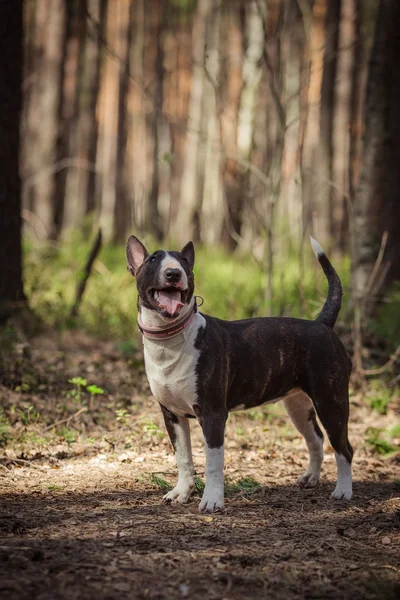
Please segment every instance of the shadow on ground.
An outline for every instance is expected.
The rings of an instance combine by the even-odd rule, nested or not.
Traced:
[[[329,500],[330,485],[323,484],[314,491],[300,490],[292,486],[268,486],[250,495],[234,494],[228,498],[225,514],[201,515],[197,512],[198,496],[186,506],[165,506],[160,503],[161,492],[142,484],[135,489],[122,491],[65,492],[24,494],[4,493],[0,495],[0,596],[11,599],[156,598],[263,598],[292,599],[296,598],[387,599],[398,598],[400,593],[399,548],[400,504],[395,484],[356,482],[354,502],[342,504]]]

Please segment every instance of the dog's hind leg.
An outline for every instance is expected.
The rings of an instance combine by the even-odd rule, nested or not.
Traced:
[[[177,502],[182,504],[188,502],[192,490],[194,486],[194,469],[192,456],[189,421],[188,418],[177,416],[162,405],[160,405],[168,433],[175,452],[175,456],[178,468],[178,481],[176,486],[169,492],[165,495],[163,499],[165,503]]]
[[[338,476],[337,485],[331,496],[335,499],[342,500],[350,500],[352,496],[352,464],[353,450],[348,439],[348,430],[349,402],[347,389],[331,389],[322,383],[320,388],[314,389],[310,395],[313,401],[318,417],[326,432],[330,442],[335,452]]]
[[[323,458],[323,435],[316,420],[316,414],[311,401],[303,391],[299,390],[298,392],[283,399],[283,402],[288,414],[296,428],[303,436],[306,442],[309,452],[309,465],[307,471],[297,479],[296,484],[301,487],[315,487],[319,481],[321,468]]]

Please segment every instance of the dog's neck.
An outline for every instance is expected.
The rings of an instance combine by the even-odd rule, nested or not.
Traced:
[[[184,306],[179,317],[172,321],[166,321],[155,311],[139,305],[138,322],[139,328],[145,339],[160,340],[170,339],[181,334],[193,324],[197,311],[197,305],[194,296],[190,303]]]

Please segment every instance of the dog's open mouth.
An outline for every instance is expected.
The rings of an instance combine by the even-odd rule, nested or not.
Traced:
[[[150,290],[150,294],[154,302],[159,310],[171,318],[178,316],[185,302],[187,294],[184,290],[172,287],[168,287],[160,290],[154,289]]]

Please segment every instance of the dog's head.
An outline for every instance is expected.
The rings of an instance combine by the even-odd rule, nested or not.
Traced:
[[[138,238],[132,235],[128,240],[126,249],[127,261],[127,268],[136,279],[139,299],[139,306],[155,311],[165,320],[173,320],[177,318],[185,306],[189,305],[192,299],[194,290],[194,280],[193,269],[195,256],[193,243],[190,242],[184,246],[180,252],[159,250],[150,254]]]

